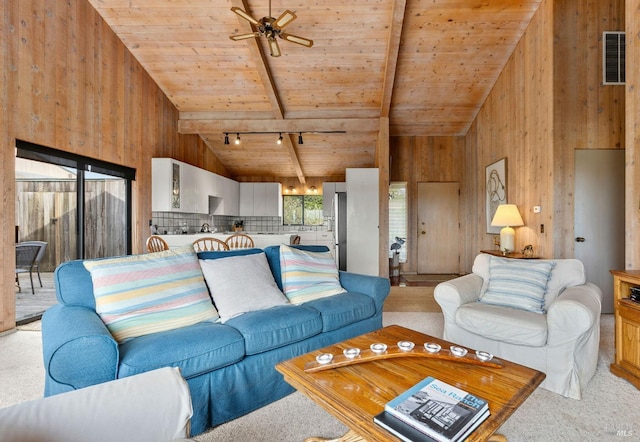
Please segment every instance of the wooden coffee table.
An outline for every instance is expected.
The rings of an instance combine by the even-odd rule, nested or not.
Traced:
[[[545,378],[544,373],[504,360],[499,360],[503,367],[497,368],[428,357],[398,357],[376,360],[308,373],[305,368],[316,366],[315,357],[322,353],[332,353],[338,358],[346,348],[368,349],[372,343],[385,343],[390,348],[395,347],[398,341],[406,340],[414,342],[418,351],[425,342],[435,342],[447,350],[451,343],[397,325],[393,325],[292,359],[276,365],[276,369],[284,375],[285,380],[299,391],[306,395],[350,428],[349,433],[337,440],[348,441],[366,440],[371,441],[398,441],[396,437],[373,422],[373,417],[382,411],[386,403],[428,376],[432,376],[488,400],[491,416],[466,439],[470,441],[506,440],[494,433],[526,399]],[[310,438],[306,441],[322,440],[317,438]]]

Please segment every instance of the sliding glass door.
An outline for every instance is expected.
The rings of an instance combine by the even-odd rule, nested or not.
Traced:
[[[131,253],[131,182],[135,177],[135,170],[125,167],[17,140],[16,161],[16,213],[17,241],[38,240],[48,242],[51,270],[61,263],[69,260],[123,255]]]

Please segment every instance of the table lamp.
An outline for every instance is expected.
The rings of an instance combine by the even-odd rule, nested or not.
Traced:
[[[499,226],[503,227],[500,232],[500,248],[505,255],[514,250],[515,246],[514,243],[515,232],[512,227],[524,225],[522,218],[515,204],[502,204],[498,206],[490,226]]]

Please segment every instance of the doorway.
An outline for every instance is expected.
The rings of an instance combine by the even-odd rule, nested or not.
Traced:
[[[596,284],[603,292],[602,313],[613,313],[613,279],[609,271],[613,269],[624,269],[625,222],[624,215],[625,211],[624,198],[625,155],[624,150],[601,150],[575,150],[575,228],[574,256],[584,263],[587,281]]]
[[[417,274],[459,274],[460,259],[459,232],[459,182],[419,182],[417,196]]]

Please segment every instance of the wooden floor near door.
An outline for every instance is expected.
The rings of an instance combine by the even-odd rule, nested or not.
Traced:
[[[413,275],[400,275],[400,286],[392,286],[390,294],[385,302],[384,311],[395,312],[441,312],[441,309],[434,299],[433,295],[435,286],[439,283],[445,281],[458,277],[459,275],[455,274],[439,275]]]

